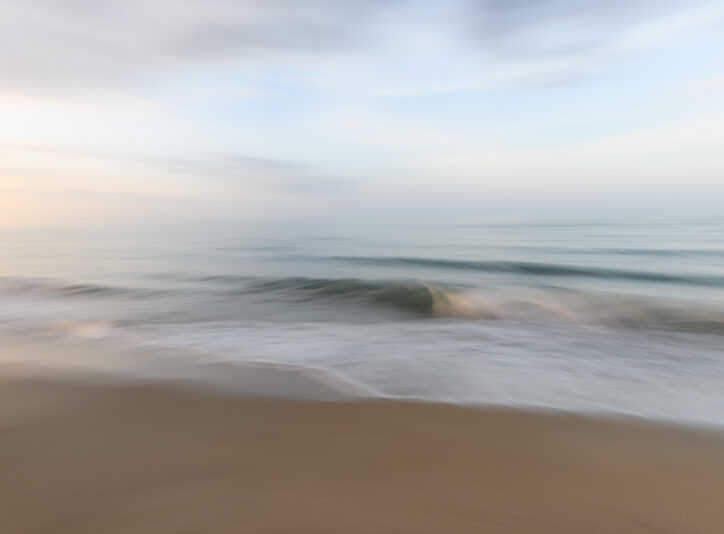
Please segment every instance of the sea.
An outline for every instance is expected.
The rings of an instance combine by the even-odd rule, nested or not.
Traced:
[[[0,230],[0,335],[48,340],[61,344],[115,344],[147,349],[150,359],[158,348],[204,365],[210,362],[280,364],[323,371],[360,386],[374,396],[462,404],[633,416],[696,424],[724,425],[724,218],[664,217],[643,219],[435,219],[372,221],[305,220],[107,227]]]

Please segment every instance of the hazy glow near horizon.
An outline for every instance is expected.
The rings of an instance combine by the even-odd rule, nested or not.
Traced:
[[[469,0],[376,2],[343,0],[188,0],[80,2],[8,1],[0,25],[0,227],[125,221],[248,219],[317,215],[346,216],[634,213],[638,212],[719,213],[724,191],[724,1]]]

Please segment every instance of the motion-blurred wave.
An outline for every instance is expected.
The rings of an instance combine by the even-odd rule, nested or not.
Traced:
[[[329,306],[342,320],[347,310],[354,308],[357,313],[350,316],[350,321],[360,313],[366,313],[373,319],[378,308],[407,313],[412,317],[515,321],[553,321],[612,327],[646,328],[719,334],[724,334],[724,310],[692,302],[578,291],[551,287],[489,288],[471,287],[414,280],[369,280],[353,278],[332,279],[299,277],[267,278],[209,276],[201,278],[208,283],[200,287],[171,290],[156,290],[16,278],[0,282],[0,290],[7,295],[25,295],[77,301],[84,297],[91,305],[94,301],[108,311],[101,301],[154,299],[162,304],[166,298],[171,312],[179,298],[195,303],[197,314],[195,322],[204,321],[203,308],[210,309],[232,302],[245,303],[251,297],[260,297],[271,304],[295,306],[310,319],[314,319],[314,307]],[[164,322],[175,320],[176,316],[170,312],[168,317],[161,315],[149,317],[149,321]],[[140,301],[137,318],[142,317],[146,303]],[[235,317],[231,308],[226,319],[244,318],[243,314]]]

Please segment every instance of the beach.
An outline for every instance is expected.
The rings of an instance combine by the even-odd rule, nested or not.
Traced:
[[[457,0],[424,2],[305,0],[62,1],[8,0],[0,17],[0,173],[0,534],[724,534],[724,63],[724,0],[651,2]]]
[[[675,232],[669,221],[538,225],[522,222],[501,224],[389,226],[382,229],[200,229],[119,236],[78,232],[0,234],[4,258],[0,278],[0,534],[162,534],[229,533],[362,534],[491,533],[580,534],[639,533],[722,534],[724,522],[724,379],[721,221],[680,223]]]
[[[724,435],[718,430],[658,424],[634,418],[622,419],[374,399],[337,399],[324,384],[292,370],[241,368],[250,384],[280,373],[295,398],[305,389],[308,399],[330,395],[329,400],[254,397],[211,387],[196,387],[184,380],[111,379],[100,374],[44,373],[8,363],[0,371],[0,527],[3,534],[166,533],[283,533],[478,532],[495,533],[719,533],[724,522]]]

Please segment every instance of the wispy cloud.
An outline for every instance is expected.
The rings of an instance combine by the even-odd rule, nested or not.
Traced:
[[[724,0],[106,0],[7,0],[0,14],[0,134],[0,212],[11,208],[10,193],[30,204],[36,195],[74,208],[56,210],[58,221],[92,197],[114,205],[114,195],[125,198],[124,210],[135,213],[137,202],[148,216],[158,210],[182,219],[190,209],[201,216],[267,216],[271,211],[279,214],[378,209],[380,203],[414,212],[425,197],[431,206],[444,197],[454,211],[455,201],[480,195],[513,197],[521,191],[582,191],[592,183],[625,191],[631,183],[641,187],[668,180],[684,191],[693,182],[709,186],[720,178],[721,56],[724,38]]]
[[[693,0],[671,0],[665,1],[643,0],[612,0],[605,2],[594,0],[491,0],[469,2],[471,44],[506,65],[495,73],[497,80],[520,81],[530,83],[544,83],[574,78],[594,72],[605,66],[643,52],[672,44],[678,40],[696,35],[708,29],[724,28],[724,3],[717,1]]]
[[[251,184],[258,189],[264,189],[282,194],[301,195],[334,195],[348,192],[356,187],[358,181],[348,176],[341,176],[310,165],[286,160],[257,157],[241,154],[219,154],[211,155],[199,154],[194,156],[176,157],[140,154],[117,154],[86,151],[68,147],[6,141],[0,141],[0,151],[30,152],[46,157],[88,160],[105,162],[114,165],[141,167],[163,175],[182,176],[198,179],[201,184],[208,186],[210,180],[216,180],[230,186],[243,186]],[[14,169],[4,164],[0,169],[17,176],[22,169]],[[37,171],[29,173],[26,168],[24,176],[43,175],[48,174]],[[130,181],[133,175],[129,174]]]
[[[520,80],[536,83],[550,78],[572,76],[660,44],[703,26],[720,24],[724,18],[724,3],[699,0],[607,0],[455,0],[451,2],[388,0],[201,0],[111,0],[99,3],[89,0],[12,0],[3,4],[0,24],[0,89],[42,92],[105,90],[156,78],[162,73],[194,65],[258,65],[281,57],[287,60],[332,56],[385,42],[390,46],[409,35],[446,33],[455,37],[467,35],[460,45],[498,64],[487,64],[488,77],[435,86],[443,89]]]
[[[692,82],[687,83],[680,87],[677,92],[679,93],[708,94],[717,94],[724,95],[724,75],[717,75],[719,76],[710,77]]]
[[[42,0],[23,0],[4,2],[0,22],[0,85],[15,89],[39,89],[88,88],[132,82],[155,75],[159,71],[195,62],[294,55],[329,53],[354,47],[371,38],[367,31],[375,15],[391,2],[344,0],[247,0],[243,2],[232,0],[153,0],[113,0],[102,2],[87,0],[47,2]]]

